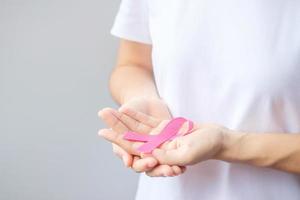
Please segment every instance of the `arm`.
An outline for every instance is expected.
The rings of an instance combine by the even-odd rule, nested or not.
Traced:
[[[214,159],[237,163],[243,163],[260,167],[266,167],[292,173],[300,174],[300,134],[276,133],[249,133],[231,130],[216,124],[209,124],[195,123],[192,133],[175,139],[160,148],[155,149],[152,153],[152,156],[158,160],[160,164],[167,165],[181,165],[179,166],[192,165],[210,159]],[[130,152],[135,152],[138,144],[124,140],[122,134],[111,132],[108,134],[101,134],[104,138],[123,147]],[[131,111],[128,115],[134,119],[139,116],[143,116],[138,119],[142,124],[146,124],[155,118],[148,116],[142,115],[135,111]],[[161,131],[163,120],[157,126],[153,128],[152,132],[157,134]]]
[[[152,47],[149,45],[132,41],[121,39],[117,64],[112,73],[110,79],[110,91],[114,100],[121,105],[119,111],[130,107],[130,108],[148,115],[164,119],[171,117],[167,106],[163,100],[159,98],[156,87],[153,75],[151,57]],[[159,176],[163,174],[170,176],[176,174],[184,173],[184,167],[163,165],[158,165],[157,160],[153,158],[145,158],[141,159],[140,157],[131,155],[123,149],[117,145],[113,144],[113,152],[124,161],[125,166],[130,167],[137,172],[145,172],[149,175],[154,176]],[[119,113],[117,111],[110,108],[100,110],[99,115],[109,128],[118,133],[123,133],[128,130],[147,133],[150,127],[146,126],[142,126],[135,120],[129,123],[127,115]],[[110,132],[110,129],[102,129],[98,132]]]
[[[112,96],[117,103],[123,104],[129,100],[134,97],[153,97],[158,98],[158,96],[153,76],[151,57],[151,52],[152,50],[151,45],[149,45],[121,39],[118,56],[117,64],[112,73],[110,79],[110,91]]]
[[[237,132],[229,130],[225,136],[223,142],[223,147],[221,151],[216,155],[216,159],[232,162],[247,163],[255,166],[266,167],[272,168],[288,172],[300,174],[300,134],[269,133],[262,133],[264,134],[254,133]]]

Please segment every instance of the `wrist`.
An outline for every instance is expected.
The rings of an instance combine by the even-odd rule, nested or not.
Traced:
[[[234,162],[239,160],[239,156],[241,153],[242,147],[245,139],[247,135],[246,133],[243,133],[228,129],[224,129],[226,130],[223,130],[223,139],[221,145],[220,151],[216,154],[215,159],[220,160],[231,162]]]

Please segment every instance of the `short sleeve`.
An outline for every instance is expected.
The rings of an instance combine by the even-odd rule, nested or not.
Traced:
[[[152,44],[152,43],[149,31],[149,18],[148,11],[147,0],[122,0],[120,4],[118,12],[116,16],[112,27],[110,33],[115,36],[129,40],[148,44]]]

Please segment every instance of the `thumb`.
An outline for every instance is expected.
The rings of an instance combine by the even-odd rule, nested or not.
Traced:
[[[163,149],[154,149],[152,152],[153,157],[157,159],[158,160],[160,164],[173,165],[178,165],[182,166],[186,164],[185,160],[182,158],[184,158],[178,149],[165,150]]]

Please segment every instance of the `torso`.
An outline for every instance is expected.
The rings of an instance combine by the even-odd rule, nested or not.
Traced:
[[[148,0],[150,29],[153,48],[153,64],[155,77],[159,93],[168,105],[173,116],[184,116],[198,122],[212,122],[221,124],[231,129],[262,132],[276,132],[299,133],[300,129],[300,1],[294,0],[255,0],[251,1],[233,0],[222,1],[218,0]],[[144,175],[141,176],[137,199],[175,199],[207,199],[211,200],[228,199],[254,199],[259,200],[270,199],[274,200],[285,199],[296,200],[300,199],[300,180],[298,176],[270,169],[265,169],[239,164],[231,164],[219,161],[209,161],[190,167],[184,175],[173,178],[149,178]]]

